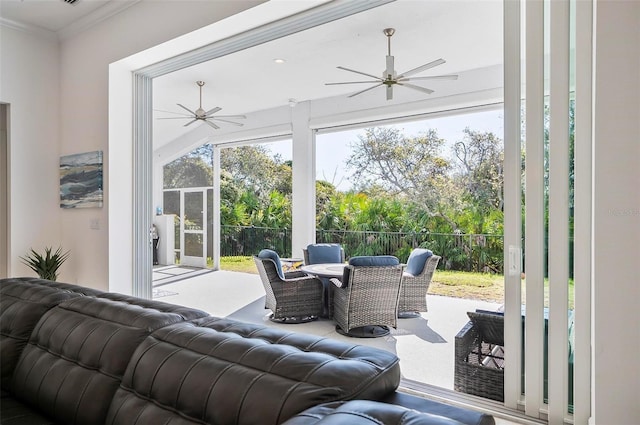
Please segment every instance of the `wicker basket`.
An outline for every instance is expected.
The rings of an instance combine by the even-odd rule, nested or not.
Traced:
[[[454,390],[498,401],[504,401],[504,355],[501,346],[482,340],[478,331],[471,320],[460,331],[455,338],[454,388]]]

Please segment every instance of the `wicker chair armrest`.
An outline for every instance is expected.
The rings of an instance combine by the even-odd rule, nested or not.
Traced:
[[[320,285],[322,285],[322,283],[319,278],[305,274],[304,276],[288,279],[281,281],[283,285],[284,284],[294,284],[292,283],[298,284],[308,282],[316,282]]]
[[[346,282],[344,283],[340,280],[336,278],[331,278],[330,281],[335,287],[340,288],[346,287]]]
[[[473,325],[473,324],[470,320],[458,333],[455,337],[455,360],[463,361],[471,351],[473,347],[477,345],[479,336],[477,329]]]
[[[309,276],[308,274],[300,270],[294,270],[283,273],[286,280],[303,277],[305,277]]]

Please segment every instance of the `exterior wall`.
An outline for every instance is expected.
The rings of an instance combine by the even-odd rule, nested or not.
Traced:
[[[594,220],[593,263],[592,390],[592,424],[619,425],[637,423],[640,417],[639,395],[640,391],[640,370],[637,366],[636,354],[640,348],[640,328],[636,313],[640,293],[638,281],[637,263],[640,256],[640,193],[637,188],[640,181],[640,66],[640,2],[598,0],[596,7],[595,71],[594,156]]]
[[[10,171],[9,188],[10,228],[11,234],[9,250],[8,273],[13,276],[33,275],[32,271],[21,263],[19,257],[25,255],[30,248],[40,251],[47,246],[57,247],[61,242],[59,195],[59,109],[60,104],[59,81],[59,47],[56,39],[15,27],[0,25],[0,102],[9,103],[9,156],[8,160]],[[63,248],[70,248],[63,242]]]

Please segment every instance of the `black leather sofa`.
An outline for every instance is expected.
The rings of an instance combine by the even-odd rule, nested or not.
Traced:
[[[495,423],[491,416],[397,392],[400,379],[399,360],[394,354],[378,349],[211,316],[200,310],[67,284],[31,278],[0,279],[0,347],[2,396],[0,400],[0,424],[76,424],[80,425],[187,424],[355,424],[445,424],[490,425]]]

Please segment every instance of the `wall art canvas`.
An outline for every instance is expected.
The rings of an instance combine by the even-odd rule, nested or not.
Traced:
[[[101,208],[103,205],[103,155],[102,151],[95,151],[91,152],[69,155],[60,157],[60,207],[65,209],[72,208]]]

